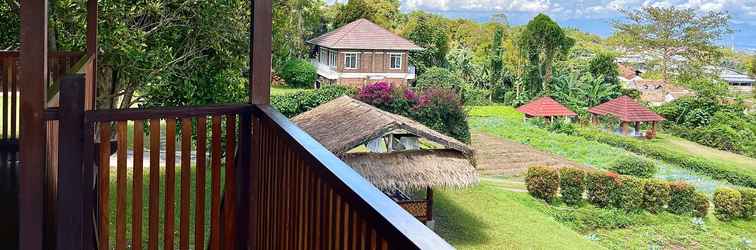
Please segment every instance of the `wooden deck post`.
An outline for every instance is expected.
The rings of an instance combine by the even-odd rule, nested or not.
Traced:
[[[47,0],[23,0],[21,4],[20,14],[21,18],[21,50],[20,59],[21,63],[20,86],[21,97],[20,114],[21,133],[20,138],[20,155],[21,164],[19,178],[19,243],[20,249],[43,249],[43,224],[44,218],[43,207],[45,168],[45,135],[46,127],[43,115],[46,100],[45,89],[47,82],[47,54],[48,50],[47,27]]]
[[[250,103],[255,104],[269,104],[270,100],[271,63],[272,49],[271,45],[272,41],[272,0],[254,0],[253,7],[253,16],[250,61],[250,73],[249,80],[250,84],[249,91],[249,95]]]
[[[64,142],[65,146],[58,147],[59,155],[58,189],[56,210],[57,216],[57,237],[56,241],[57,249],[84,249],[84,242],[90,239],[83,234],[84,227],[88,225],[87,215],[91,215],[91,211],[84,211],[84,200],[87,194],[86,187],[83,182],[83,155],[82,157],[84,138],[84,111],[85,81],[82,75],[63,76],[60,85],[60,91],[59,126],[60,142]]]
[[[96,105],[97,75],[97,64],[98,40],[97,38],[98,34],[97,30],[98,24],[98,0],[88,0],[87,3],[86,48],[86,55],[90,57],[92,72],[86,76],[88,78],[86,92],[84,96],[88,98],[86,103],[90,104],[85,108],[88,110],[93,110]]]

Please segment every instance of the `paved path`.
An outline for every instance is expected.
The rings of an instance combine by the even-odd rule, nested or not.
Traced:
[[[516,175],[523,173],[531,166],[554,166],[558,167],[569,166],[584,166],[552,154],[537,150],[529,146],[478,131],[472,131],[472,146],[476,152],[477,169],[481,175],[503,175],[507,176]]]

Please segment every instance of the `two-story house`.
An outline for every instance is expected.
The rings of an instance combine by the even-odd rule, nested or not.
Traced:
[[[365,19],[360,19],[306,42],[314,46],[314,50],[312,62],[316,67],[320,82],[326,84],[333,84],[348,85],[358,87],[380,81],[388,82],[394,85],[406,85],[407,81],[415,78],[414,69],[408,62],[409,52],[423,49],[410,41],[399,36]]]

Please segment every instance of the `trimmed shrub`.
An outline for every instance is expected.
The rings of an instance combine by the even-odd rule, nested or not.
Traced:
[[[756,189],[748,188],[737,188],[741,195],[741,202],[742,206],[741,217],[746,219],[750,219],[756,215]]]
[[[611,198],[612,192],[614,192],[616,188],[619,181],[619,176],[614,173],[608,172],[588,171],[586,179],[586,185],[588,198],[589,202],[590,202],[598,207],[605,207],[610,205]]]
[[[729,221],[740,216],[742,211],[742,198],[741,193],[734,189],[730,188],[720,188],[715,191],[713,201],[715,209],[715,216],[720,220],[725,221]]]
[[[571,167],[564,167],[559,170],[560,178],[560,192],[562,199],[566,204],[575,205],[580,204],[583,198],[583,194],[585,190],[585,170],[579,168]]]
[[[644,188],[645,180],[631,176],[620,176],[620,182],[621,184],[616,193],[618,194],[620,198],[617,207],[622,209],[626,211],[640,211],[643,207]]]
[[[527,175],[525,179],[527,189],[532,196],[548,201],[552,201],[556,196],[559,186],[559,173],[556,168],[540,166],[530,167],[527,172]]]
[[[313,87],[315,82],[317,78],[317,74],[316,69],[311,63],[305,60],[301,59],[291,59],[284,64],[278,73],[285,81],[288,86],[297,87]]]
[[[610,168],[611,170],[624,175],[629,175],[646,178],[650,178],[656,173],[658,169],[654,162],[649,160],[644,159],[639,157],[631,156],[626,156],[615,162]]]
[[[353,88],[342,86],[332,86],[326,86],[316,90],[310,91],[302,91],[291,94],[280,96],[271,96],[271,104],[281,113],[288,117],[292,117],[304,112],[308,111],[313,108],[344,95],[351,95],[355,92]]]
[[[707,216],[710,205],[709,201],[705,194],[700,192],[696,192],[694,198],[694,207],[693,216],[703,218]]]
[[[670,200],[670,188],[668,183],[664,181],[651,179],[645,183],[644,188],[644,198],[643,207],[648,211],[652,213],[657,213],[664,210]]]
[[[668,210],[671,212],[676,214],[687,215],[692,213],[694,209],[696,194],[695,188],[691,185],[685,182],[679,181],[669,183],[671,200],[669,201]]]

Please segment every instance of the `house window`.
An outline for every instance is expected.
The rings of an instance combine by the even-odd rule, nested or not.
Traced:
[[[389,60],[390,65],[389,65],[391,69],[401,69],[402,65],[402,54],[390,54],[390,62]]]
[[[327,54],[327,50],[320,48],[319,51],[319,62],[323,64],[327,64],[328,63],[327,60],[328,56]]]
[[[354,69],[358,68],[359,64],[359,54],[357,53],[345,53],[345,60],[344,67],[348,69]]]
[[[336,66],[337,58],[337,53],[334,51],[329,50],[328,52],[329,56],[328,65],[334,67]]]

